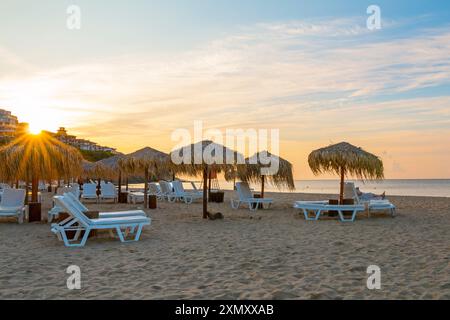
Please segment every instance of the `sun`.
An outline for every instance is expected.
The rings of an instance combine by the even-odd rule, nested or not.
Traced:
[[[39,124],[34,123],[30,123],[29,125],[28,132],[34,135],[38,135],[38,134],[42,133],[43,129]]]

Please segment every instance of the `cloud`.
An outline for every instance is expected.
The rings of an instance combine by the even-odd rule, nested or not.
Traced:
[[[450,31],[444,27],[419,31],[413,35],[393,37],[390,32],[399,26],[398,22],[390,20],[380,32],[373,33],[364,28],[365,21],[345,19],[264,23],[242,28],[241,32],[218,39],[192,51],[164,56],[146,53],[106,58],[89,64],[74,64],[54,70],[37,71],[31,76],[20,77],[21,71],[17,68],[14,79],[0,80],[0,104],[6,104],[25,114],[27,106],[20,98],[25,92],[37,95],[36,104],[43,110],[62,110],[67,115],[61,121],[81,135],[127,149],[139,144],[144,145],[157,141],[168,141],[171,130],[182,127],[191,128],[194,120],[204,120],[205,126],[221,128],[230,127],[280,128],[283,140],[333,139],[411,129],[428,130],[438,127],[448,128],[448,97],[401,99],[394,95],[450,84]],[[391,96],[387,102],[378,101],[387,96]]]

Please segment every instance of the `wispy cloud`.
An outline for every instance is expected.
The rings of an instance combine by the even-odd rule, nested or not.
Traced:
[[[448,113],[449,97],[414,98],[396,98],[397,94],[450,84],[450,32],[448,28],[422,30],[413,35],[392,37],[390,32],[400,24],[395,21],[388,21],[383,30],[374,33],[367,30],[363,22],[355,19],[340,19],[309,22],[299,21],[255,25],[242,28],[242,32],[218,39],[195,50],[166,56],[136,55],[106,58],[101,62],[79,65],[69,65],[64,68],[39,72],[21,79],[19,69],[14,74],[15,81],[3,78],[0,83],[0,104],[16,107],[21,95],[32,87],[41,100],[41,108],[64,110],[66,116],[63,124],[72,127],[79,134],[129,150],[146,144],[167,145],[172,130],[181,127],[191,127],[194,120],[204,120],[206,125],[212,127],[273,127],[282,129],[282,137],[285,141],[306,140],[328,141],[326,137],[356,137],[409,130],[450,130]],[[390,96],[389,102],[383,101],[384,96]]]

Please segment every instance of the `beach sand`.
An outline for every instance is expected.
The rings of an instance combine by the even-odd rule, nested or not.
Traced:
[[[225,204],[210,204],[211,211],[220,211],[225,215],[225,220],[207,221],[201,219],[201,202],[190,205],[159,202],[159,210],[148,210],[153,225],[145,228],[140,241],[123,244],[103,233],[97,239],[89,239],[85,248],[66,248],[50,231],[49,223],[37,223],[18,225],[14,219],[0,218],[0,299],[450,299],[450,198],[408,197],[388,197],[398,207],[396,219],[386,214],[376,214],[370,218],[360,214],[355,223],[341,223],[335,220],[307,221],[292,207],[293,201],[329,199],[337,196],[287,193],[274,193],[266,195],[275,199],[274,208],[253,213],[246,209],[234,210],[230,208],[228,191]],[[82,290],[69,291],[66,286],[66,267],[77,264],[81,269]],[[368,275],[366,271],[369,264],[381,267],[381,290],[368,290],[366,284]],[[136,208],[143,205],[103,204],[88,204],[89,209],[106,211]],[[44,194],[43,213],[47,211],[51,202],[51,194]]]

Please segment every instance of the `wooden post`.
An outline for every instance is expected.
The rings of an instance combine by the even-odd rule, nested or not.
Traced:
[[[208,200],[210,199],[211,195],[211,182],[212,180],[211,175],[212,177],[211,172],[212,171],[209,171],[208,176]]]
[[[264,194],[265,182],[265,177],[266,176],[262,175],[262,179],[261,194],[261,198],[264,198]]]
[[[121,171],[119,170],[118,185],[118,192],[120,198],[121,190],[121,184],[122,178]]]
[[[25,188],[26,194],[25,201],[25,205],[28,205],[29,201],[29,194],[28,196],[29,188],[29,184],[28,177],[25,183]]]
[[[203,219],[207,219],[208,218],[207,207],[208,195],[207,191],[208,179],[208,170],[206,166],[205,166],[203,170]]]
[[[340,199],[339,197],[340,202],[338,202],[342,205],[343,204],[344,196],[344,186],[345,172],[345,168],[343,167],[341,167],[341,173],[340,190]]]
[[[128,180],[128,176],[127,174],[126,181],[126,192],[130,191],[129,190]]]
[[[35,203],[38,202],[38,190],[39,178],[35,176],[33,176],[32,179],[32,191],[31,202]]]
[[[144,191],[144,208],[146,209],[148,205],[148,190],[147,192],[148,187],[149,171],[148,166],[146,166],[145,169],[145,174]]]

